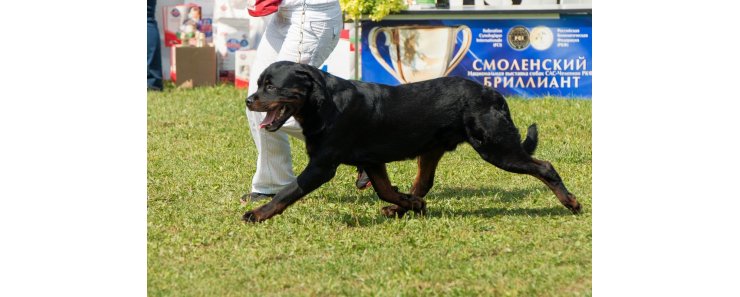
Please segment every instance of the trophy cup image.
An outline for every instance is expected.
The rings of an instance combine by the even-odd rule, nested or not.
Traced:
[[[411,26],[375,27],[369,33],[369,47],[373,56],[383,68],[396,78],[401,83],[417,82],[448,75],[460,62],[470,46],[472,37],[471,29],[465,25],[451,26],[423,26],[409,25]],[[377,46],[377,37],[382,32],[385,36],[385,44],[388,48],[392,66],[387,63],[380,53]],[[457,52],[452,55],[457,39],[457,35],[462,31],[462,42]]]

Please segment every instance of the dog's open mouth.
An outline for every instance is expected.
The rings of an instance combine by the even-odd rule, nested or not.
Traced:
[[[293,114],[294,110],[292,106],[288,104],[281,104],[283,105],[272,110],[268,111],[264,119],[260,124],[259,127],[264,128],[268,131],[271,132],[277,131],[288,119]]]

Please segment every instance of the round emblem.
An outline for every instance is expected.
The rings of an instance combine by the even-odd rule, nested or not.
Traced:
[[[232,39],[228,39],[226,43],[226,46],[229,52],[235,52],[241,48],[241,42],[240,40],[231,38]]]
[[[538,50],[545,50],[551,47],[553,43],[554,39],[554,35],[551,29],[545,26],[538,26],[533,28],[531,32],[530,38],[532,47]]]
[[[176,8],[175,8],[171,10],[171,15],[174,17],[179,17],[180,15],[180,11]]]
[[[516,50],[524,50],[529,46],[530,42],[530,36],[529,32],[527,28],[523,26],[517,26],[510,29],[507,36],[507,40],[510,47]]]

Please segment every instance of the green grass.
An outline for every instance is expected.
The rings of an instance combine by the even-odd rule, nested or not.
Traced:
[[[237,296],[260,295],[355,296],[591,296],[592,235],[591,220],[591,101],[548,98],[534,100],[508,99],[512,115],[523,135],[531,122],[539,123],[540,143],[535,156],[552,162],[569,188],[584,206],[584,214],[576,216],[563,207],[545,185],[533,177],[507,173],[485,162],[466,143],[444,156],[438,168],[435,186],[427,197],[428,215],[390,219],[381,216],[379,210],[384,205],[371,190],[359,191],[354,188],[354,168],[341,165],[334,179],[272,219],[260,224],[244,224],[240,220],[242,214],[255,206],[241,206],[237,199],[247,191],[255,168],[256,151],[248,130],[244,109],[245,91],[226,86],[148,94],[148,245],[148,296]],[[414,160],[387,165],[392,182],[407,192],[417,169]],[[292,140],[294,167],[298,174],[307,163],[303,142]]]

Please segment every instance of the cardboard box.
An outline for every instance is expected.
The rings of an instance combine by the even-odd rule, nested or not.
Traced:
[[[216,53],[214,47],[176,47],[174,51],[173,65],[175,73],[172,76],[174,81],[176,77],[176,85],[186,87],[209,86],[215,85],[217,80]]]

